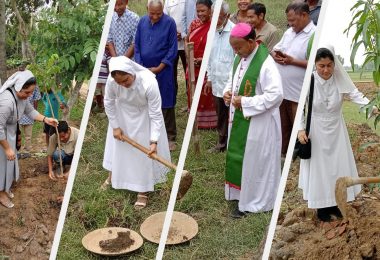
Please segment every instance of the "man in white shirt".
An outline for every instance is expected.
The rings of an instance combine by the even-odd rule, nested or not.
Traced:
[[[229,6],[227,2],[223,1],[217,24],[216,33],[215,35],[207,70],[208,79],[205,90],[208,92],[212,90],[218,118],[217,124],[217,128],[219,136],[218,143],[215,147],[211,148],[209,152],[224,152],[227,146],[228,130],[228,117],[229,109],[225,104],[223,98],[223,91],[228,81],[229,75],[225,72],[230,70],[232,66],[234,58],[234,52],[229,42],[230,34],[234,24],[229,19]]]
[[[309,8],[307,4],[303,2],[296,2],[288,5],[286,12],[288,22],[290,27],[284,34],[279,43],[275,45],[271,54],[275,61],[278,69],[282,78],[283,91],[284,95],[284,99],[280,107],[282,135],[282,147],[281,151],[283,156],[286,154],[297,108],[301,90],[307,65],[307,49],[309,40],[314,32],[316,27],[310,19],[309,12]]]
[[[181,59],[183,70],[186,71],[186,56],[184,48],[184,41],[182,37],[182,33],[186,30],[183,27],[182,19],[183,19],[185,8],[185,0],[166,0],[164,7],[164,13],[173,18],[176,24],[177,30],[177,36],[178,42],[177,44],[178,48],[178,52],[176,57],[174,61],[174,68],[175,90],[175,96],[177,96],[178,88],[178,79],[177,81],[178,73],[178,65],[179,59]]]

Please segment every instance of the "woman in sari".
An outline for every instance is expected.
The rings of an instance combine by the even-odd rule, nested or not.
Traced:
[[[203,56],[207,41],[207,36],[211,23],[211,14],[212,0],[198,0],[196,4],[197,14],[198,18],[193,21],[190,25],[189,30],[189,37],[188,41],[194,43],[194,52],[195,82],[197,82],[198,77]],[[216,128],[217,124],[217,116],[215,106],[213,100],[213,96],[211,91],[202,91],[199,102],[197,113],[197,120],[198,128],[205,129]],[[190,108],[191,88],[188,88],[188,104]],[[207,78],[205,78],[203,88],[205,87],[205,83],[207,82]],[[187,80],[188,78],[188,72],[187,74]]]

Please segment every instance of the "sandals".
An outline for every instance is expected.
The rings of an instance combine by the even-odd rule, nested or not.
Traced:
[[[11,199],[12,199],[16,196],[10,191],[8,192],[7,193],[8,197]]]
[[[148,198],[148,196],[147,195],[139,194],[137,195],[137,199],[134,205],[134,207],[137,211],[138,210],[145,208],[147,204]]]
[[[101,186],[100,185],[100,190],[104,191],[108,189],[110,187],[111,183],[108,178],[107,178]]]
[[[0,199],[0,202],[4,207],[9,208],[13,208],[14,206],[14,205],[11,200],[7,198],[6,200],[2,199]]]

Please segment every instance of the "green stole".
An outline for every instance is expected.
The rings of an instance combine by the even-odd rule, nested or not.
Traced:
[[[250,119],[245,118],[241,110],[235,109],[232,126],[229,139],[226,162],[226,183],[240,190],[244,155],[247,137],[250,123]],[[262,65],[270,53],[267,48],[262,44],[260,44],[243,78],[239,87],[238,95],[241,96],[253,97],[255,94],[256,84]],[[233,66],[233,75],[234,77],[238,65],[242,59],[236,55]]]

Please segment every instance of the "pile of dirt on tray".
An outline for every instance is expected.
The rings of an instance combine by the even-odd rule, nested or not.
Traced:
[[[375,186],[363,185],[361,193],[354,202],[348,203],[350,222],[346,228],[339,226],[339,219],[328,228],[316,219],[316,210],[308,209],[305,201],[303,201],[301,191],[298,187],[298,183],[299,161],[297,159],[291,166],[275,234],[271,250],[270,259],[375,259],[380,259],[380,193],[379,186]],[[349,124],[348,127],[353,135],[351,142],[357,166],[358,172],[360,177],[371,177],[379,175],[380,165],[379,161],[380,155],[380,137],[374,133],[368,125]],[[376,144],[367,146],[363,148],[365,143],[378,143]],[[329,237],[332,231],[335,236]]]
[[[62,181],[53,181],[49,179],[46,166],[47,161],[46,157],[33,157],[19,160],[20,174],[20,180],[12,190],[15,196],[12,200],[15,205],[13,209],[8,209],[0,205],[0,231],[1,235],[0,244],[0,258],[8,256],[11,259],[48,259],[49,257],[60,210],[60,204],[56,203],[57,197],[63,195],[66,184]]]
[[[128,232],[117,232],[117,237],[113,239],[103,240],[99,241],[99,245],[102,249],[102,251],[113,252],[119,252],[128,248],[132,245],[133,245],[135,241],[130,237],[130,231],[126,231]]]

